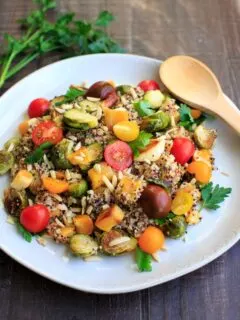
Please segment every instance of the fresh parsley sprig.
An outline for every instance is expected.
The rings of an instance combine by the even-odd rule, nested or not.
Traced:
[[[31,233],[24,228],[20,223],[21,222],[16,222],[17,229],[18,231],[23,237],[26,241],[30,243],[31,242],[33,237]]]
[[[6,80],[12,77],[32,61],[51,52],[58,53],[61,58],[84,54],[112,52],[125,52],[106,32],[103,28],[107,27],[114,20],[114,16],[109,11],[102,11],[94,21],[76,20],[74,13],[70,12],[60,16],[52,23],[48,18],[48,12],[56,7],[56,1],[52,0],[33,0],[39,8],[29,13],[27,17],[19,20],[18,22],[23,30],[23,34],[19,39],[9,34],[5,34],[5,47],[3,52],[0,56],[0,88],[3,86]]]
[[[217,184],[215,187],[212,182],[210,182],[202,187],[201,190],[202,201],[203,200],[201,207],[200,208],[201,211],[204,208],[215,210],[219,208],[221,203],[229,196],[232,190],[232,188],[227,188],[221,187]]]
[[[185,127],[187,130],[192,131],[193,131],[195,127],[201,124],[207,118],[205,114],[203,112],[201,115],[198,119],[194,119],[191,114],[191,109],[185,104],[180,104],[180,110],[179,108],[180,116],[180,120],[179,125]]]
[[[176,216],[174,213],[170,212],[166,217],[162,218],[160,218],[154,219],[155,223],[159,225],[160,226],[161,226],[167,222],[172,219]]]
[[[137,157],[140,153],[140,151],[144,149],[150,142],[153,135],[150,133],[144,131],[140,131],[139,135],[137,139],[129,143],[129,145],[132,149],[135,157]]]
[[[152,271],[152,256],[150,254],[146,253],[143,251],[138,247],[136,249],[136,261],[138,269],[141,272],[148,272]]]
[[[38,162],[42,159],[44,155],[44,151],[52,147],[54,145],[50,142],[46,142],[42,144],[31,153],[31,154],[26,157],[25,162],[25,163],[30,164],[36,163]]]
[[[63,104],[72,102],[73,101],[79,97],[84,95],[86,92],[85,90],[81,90],[77,88],[73,87],[70,87],[65,95],[63,100],[59,102],[57,102],[56,101],[55,106],[59,106]]]

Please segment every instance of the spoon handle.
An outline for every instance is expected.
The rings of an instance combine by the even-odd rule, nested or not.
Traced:
[[[240,135],[240,111],[232,107],[232,106],[226,99],[222,93],[217,100],[216,103],[216,104],[214,107],[216,113],[227,123]]]

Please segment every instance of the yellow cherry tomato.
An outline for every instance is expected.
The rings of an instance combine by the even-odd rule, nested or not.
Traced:
[[[191,194],[185,191],[181,190],[179,190],[176,195],[172,202],[171,209],[172,212],[176,215],[182,215],[190,211],[193,205],[193,198]]]
[[[190,173],[195,175],[196,180],[202,183],[207,183],[210,181],[212,173],[212,169],[210,165],[202,161],[193,161],[188,165],[187,170]]]
[[[135,140],[138,137],[140,129],[136,121],[122,121],[120,122],[119,122],[113,126],[113,131],[116,137],[123,141],[128,142]]]

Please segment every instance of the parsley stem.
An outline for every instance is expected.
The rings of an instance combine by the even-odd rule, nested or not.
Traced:
[[[10,67],[12,62],[16,55],[16,51],[14,50],[13,50],[8,58],[4,64],[1,76],[0,77],[0,88],[2,87],[5,82],[7,74],[8,71]]]
[[[8,73],[6,77],[6,80],[10,78],[32,61],[37,58],[40,54],[38,53],[33,53],[35,54],[31,54],[27,56],[22,60],[11,68]]]

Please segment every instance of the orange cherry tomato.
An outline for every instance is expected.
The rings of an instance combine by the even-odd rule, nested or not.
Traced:
[[[198,179],[196,180],[202,183],[207,183],[210,181],[212,172],[212,168],[206,163],[202,161],[194,161],[188,165],[187,171],[192,174],[195,174],[195,178]]]
[[[28,121],[30,120],[27,120],[23,121],[23,122],[19,124],[18,128],[20,133],[22,136],[26,134],[28,130],[29,126],[29,122]]]
[[[192,115],[193,119],[197,119],[201,116],[202,112],[199,110],[195,109],[191,109],[191,117]]]
[[[139,238],[138,242],[139,246],[143,251],[147,253],[152,254],[164,247],[164,243],[165,239],[163,232],[158,228],[153,226],[150,226],[145,229],[145,230],[141,235]]]
[[[193,198],[191,194],[183,190],[179,190],[176,195],[172,202],[171,208],[172,212],[176,215],[182,215],[190,211],[193,205]]]
[[[134,140],[138,137],[139,133],[140,130],[138,124],[135,122],[137,121],[123,121],[119,122],[113,126],[113,131],[116,137],[123,141],[129,142]]]

